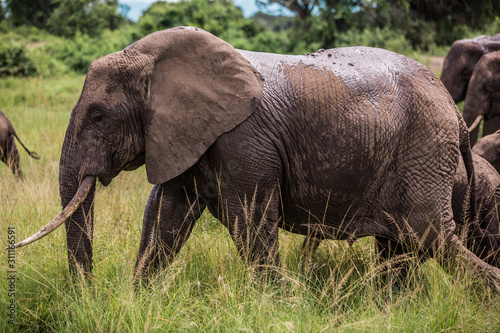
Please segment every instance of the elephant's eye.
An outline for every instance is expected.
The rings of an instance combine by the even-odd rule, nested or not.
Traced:
[[[92,115],[92,121],[94,124],[98,124],[102,123],[102,122],[104,119],[103,115],[101,113],[97,113],[97,112]]]

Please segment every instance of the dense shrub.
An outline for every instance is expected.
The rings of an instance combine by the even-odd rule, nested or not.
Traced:
[[[412,47],[410,43],[402,32],[388,28],[374,28],[372,29],[365,29],[360,31],[352,29],[343,34],[340,35],[337,41],[337,47],[359,45],[382,48],[403,54],[407,54],[412,51]]]
[[[73,39],[64,39],[63,42],[51,45],[46,48],[46,52],[50,53],[57,59],[65,64],[72,70],[78,73],[86,73],[90,63],[98,58],[111,53],[123,50],[128,45],[139,39],[137,31],[130,27],[114,31],[105,30],[99,38],[92,38],[87,35],[78,33]]]
[[[36,73],[36,67],[28,56],[26,48],[22,45],[18,43],[14,42],[2,41],[0,44],[0,76],[10,75],[11,76],[27,76],[32,75]]]

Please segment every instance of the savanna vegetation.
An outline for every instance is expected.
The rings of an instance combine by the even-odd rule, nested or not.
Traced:
[[[169,269],[158,273],[147,287],[134,283],[133,271],[138,248],[143,210],[150,190],[144,169],[122,173],[107,187],[98,187],[95,211],[93,278],[72,281],[68,273],[64,230],[60,229],[35,244],[16,251],[13,264],[5,251],[0,254],[0,268],[4,274],[0,282],[0,332],[116,332],[213,331],[284,332],[357,331],[376,332],[399,331],[436,332],[441,331],[500,332],[500,296],[473,276],[443,269],[432,260],[419,265],[413,257],[405,258],[414,265],[406,285],[396,288],[389,283],[385,268],[377,264],[372,238],[365,238],[351,245],[343,241],[324,241],[311,259],[301,252],[303,237],[285,232],[280,233],[281,266],[274,281],[268,281],[242,262],[224,226],[206,212],[196,226],[189,240]],[[260,1],[263,12],[247,19],[231,1],[205,0],[154,3],[136,23],[121,16],[127,11],[115,0],[4,0],[0,10],[0,108],[6,112],[26,145],[42,157],[35,161],[21,151],[21,163],[26,181],[17,181],[6,166],[0,165],[0,227],[3,244],[7,244],[9,226],[14,230],[17,241],[34,233],[61,210],[58,189],[58,162],[70,112],[80,93],[87,67],[97,57],[120,50],[150,32],[179,25],[193,25],[210,31],[238,48],[279,53],[300,53],[347,45],[367,45],[385,48],[409,55],[425,63],[430,55],[444,56],[450,44],[456,39],[500,32],[500,6],[497,1],[479,0],[474,2],[474,15],[466,15],[464,1],[451,1],[444,7],[433,1],[372,0],[294,1],[296,17],[276,17],[265,13],[267,1]],[[16,300],[14,323],[9,318],[11,300]]]

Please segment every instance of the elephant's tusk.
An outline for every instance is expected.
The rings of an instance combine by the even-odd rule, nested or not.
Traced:
[[[9,249],[18,248],[24,246],[28,244],[36,241],[42,238],[50,233],[56,229],[66,221],[77,209],[85,199],[90,191],[95,182],[96,177],[92,176],[88,176],[84,178],[77,192],[73,198],[67,206],[50,222],[36,233],[22,241],[10,246],[4,249]]]
[[[469,128],[469,132],[472,132],[479,124],[483,118],[482,114],[481,116],[480,114],[479,117],[478,115],[472,124]]]

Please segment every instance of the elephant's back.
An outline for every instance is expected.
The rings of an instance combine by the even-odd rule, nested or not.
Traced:
[[[282,160],[286,161],[285,184],[288,189],[289,201],[301,207],[315,207],[319,201],[329,202],[327,216],[333,221],[341,221],[352,213],[361,216],[371,216],[373,209],[382,210],[404,191],[402,184],[418,187],[419,172],[425,178],[429,172],[434,174],[453,173],[456,166],[456,157],[448,151],[458,154],[459,137],[457,115],[450,103],[451,98],[437,77],[424,66],[406,57],[389,51],[363,47],[354,47],[320,51],[314,54],[299,56],[287,56],[247,52],[241,52],[264,77],[264,92],[255,117],[266,118],[270,128],[277,128],[281,132],[274,136],[283,140],[275,146],[283,146]],[[301,211],[292,211],[288,215],[300,217]],[[324,210],[310,213],[320,216],[326,214]],[[451,178],[450,183],[436,186],[441,187],[451,186]]]
[[[379,85],[402,83],[398,78],[409,76],[414,76],[416,71],[430,71],[424,66],[414,60],[400,54],[383,49],[358,46],[360,47],[348,47],[329,49],[321,49],[316,52],[299,55],[285,55],[238,50],[261,74],[267,82],[273,82],[280,76],[276,73],[286,74],[291,72],[308,74],[312,71],[327,71],[347,84],[365,87],[375,87]]]

